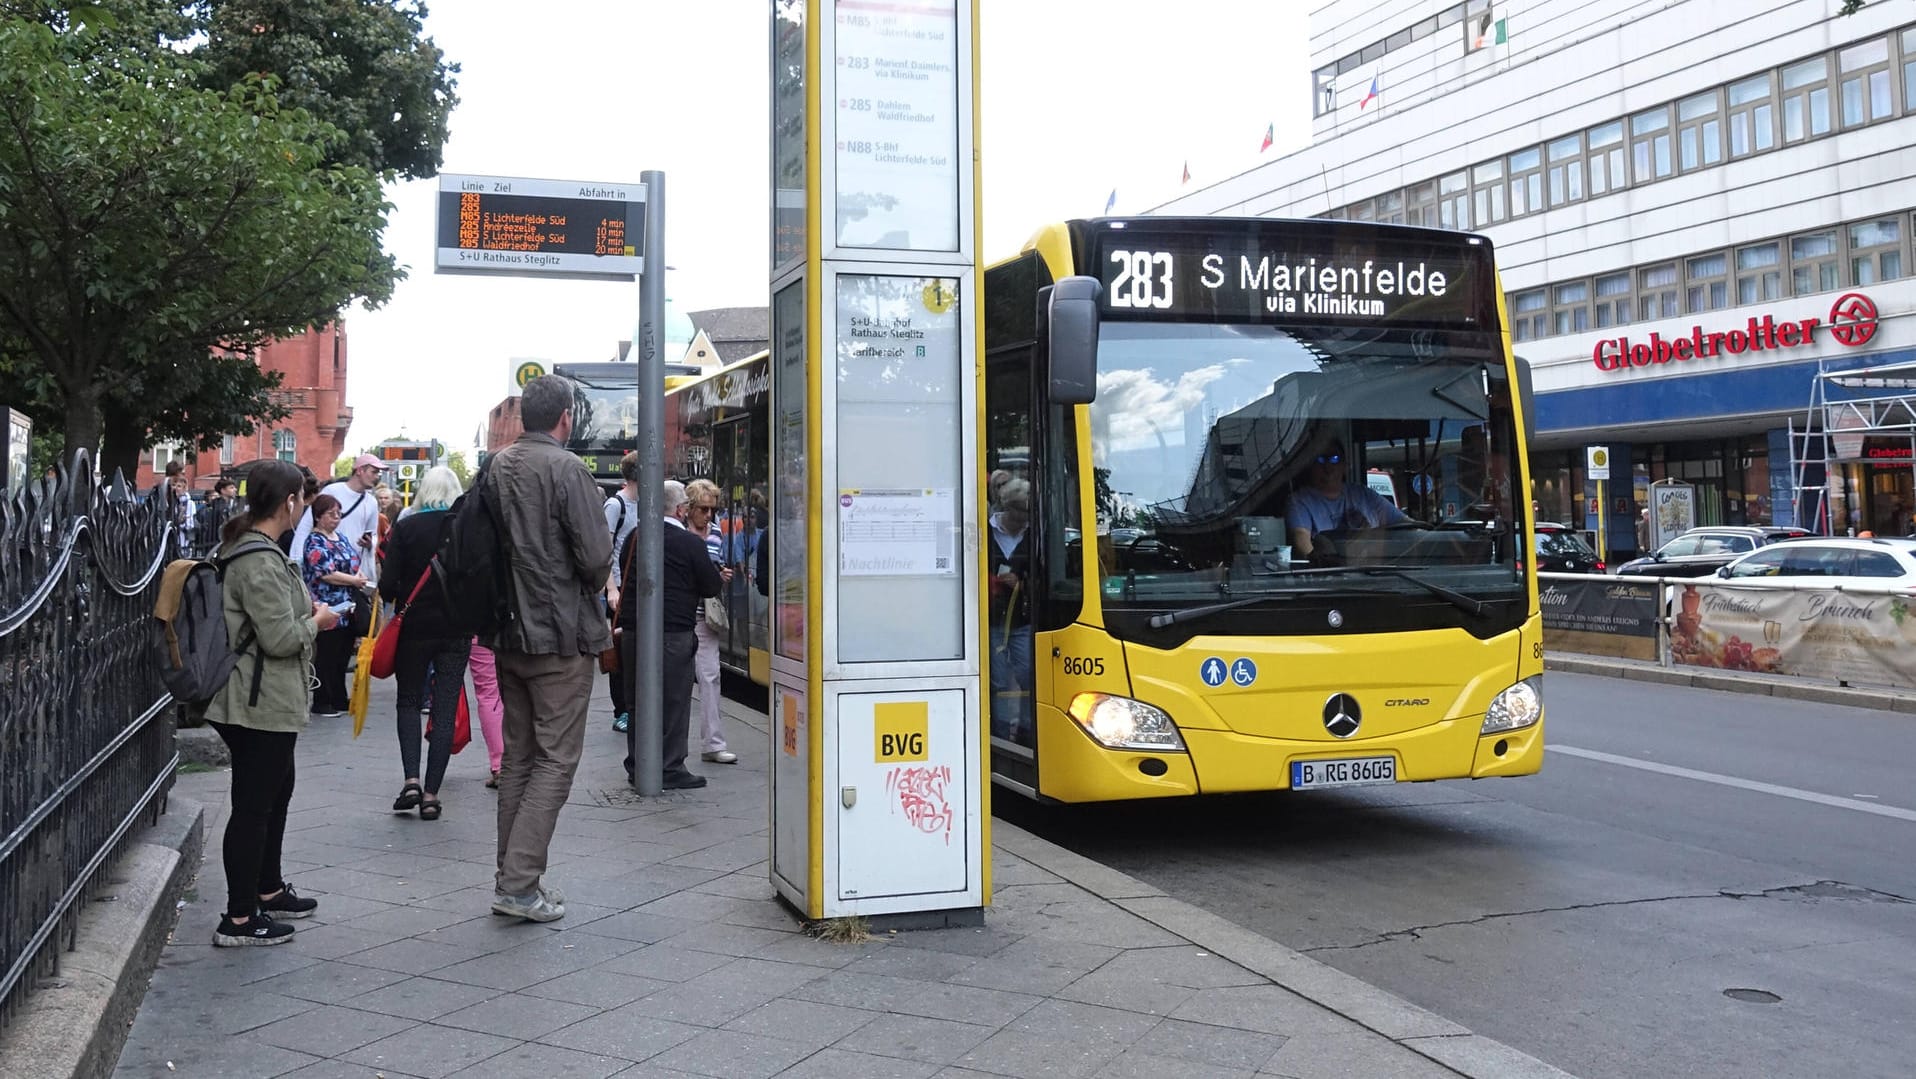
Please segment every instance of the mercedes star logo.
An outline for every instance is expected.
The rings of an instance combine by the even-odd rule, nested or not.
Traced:
[[[1346,693],[1338,693],[1328,699],[1323,710],[1323,719],[1326,731],[1339,738],[1349,738],[1357,732],[1361,723],[1361,707],[1354,697]]]

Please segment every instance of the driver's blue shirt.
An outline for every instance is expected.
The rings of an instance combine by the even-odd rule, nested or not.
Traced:
[[[1367,487],[1346,483],[1339,495],[1328,496],[1313,488],[1301,488],[1293,492],[1287,512],[1287,526],[1292,529],[1305,528],[1311,535],[1379,527],[1410,519],[1389,502]]]

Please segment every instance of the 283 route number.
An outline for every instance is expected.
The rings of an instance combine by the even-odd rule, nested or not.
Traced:
[[[1116,308],[1146,308],[1167,309],[1173,306],[1173,258],[1169,252],[1131,251],[1115,250],[1110,253],[1110,261],[1119,267],[1109,289],[1109,306]]]
[[[1102,658],[1088,657],[1075,657],[1067,656],[1062,659],[1064,675],[1072,676],[1101,676],[1106,672]]]

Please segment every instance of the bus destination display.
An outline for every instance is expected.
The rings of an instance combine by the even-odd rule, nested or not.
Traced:
[[[435,270],[450,273],[499,273],[532,276],[590,277],[628,280],[642,272],[643,184],[607,184],[442,174],[439,198]]]
[[[1106,317],[1191,319],[1237,322],[1411,325],[1460,328],[1496,325],[1485,286],[1491,279],[1489,248],[1445,247],[1427,243],[1312,243],[1313,237],[1203,234],[1115,230],[1101,237],[1097,271],[1104,288],[1102,303]]]

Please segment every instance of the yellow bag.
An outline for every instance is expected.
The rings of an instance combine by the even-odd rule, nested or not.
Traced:
[[[374,632],[362,637],[358,643],[354,668],[354,679],[350,697],[349,710],[353,720],[353,737],[357,738],[361,733],[369,710],[372,658],[376,637],[376,632],[380,624],[380,600],[376,594],[372,600],[372,610],[369,624],[374,628]]]

